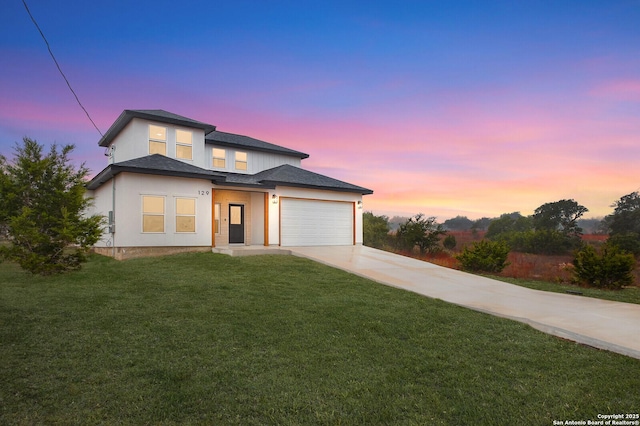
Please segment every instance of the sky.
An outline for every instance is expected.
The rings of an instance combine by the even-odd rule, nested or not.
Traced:
[[[106,2],[25,0],[66,77],[100,131],[104,133],[124,109],[162,109],[217,126],[220,131],[246,135],[310,154],[301,164],[304,168],[374,190],[364,200],[364,209],[377,215],[408,216],[420,213],[443,220],[460,215],[474,219],[518,211],[527,216],[544,203],[571,198],[590,210],[584,217],[600,217],[612,213],[611,203],[640,188],[640,0],[468,1],[212,1],[114,1]],[[0,153],[10,158],[15,144],[27,136],[43,144],[75,144],[74,163],[86,163],[94,175],[108,164],[98,143],[100,136],[66,85],[21,0],[3,0],[0,16]]]

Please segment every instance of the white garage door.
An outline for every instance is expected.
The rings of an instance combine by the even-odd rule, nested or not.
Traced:
[[[281,246],[309,246],[332,245],[353,245],[353,228],[354,224],[353,203],[343,202],[308,200],[281,198]]]

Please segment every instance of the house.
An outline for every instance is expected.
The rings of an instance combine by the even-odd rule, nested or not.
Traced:
[[[362,243],[362,196],[372,194],[371,190],[302,169],[301,162],[308,154],[245,136],[218,131],[215,126],[161,110],[124,110],[99,142],[108,158],[108,165],[87,184],[88,195],[94,198],[93,212],[108,217],[109,224],[94,250],[118,259],[186,251],[209,251],[214,247],[241,245],[277,246],[356,245]]]

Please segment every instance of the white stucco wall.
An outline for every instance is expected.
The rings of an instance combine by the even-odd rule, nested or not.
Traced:
[[[211,246],[211,220],[212,216],[211,197],[211,183],[207,180],[202,180],[128,173],[122,173],[116,176],[115,201],[115,221],[116,229],[114,241],[109,241],[111,235],[104,235],[97,247],[106,247],[114,245],[118,247],[153,246]],[[142,195],[162,196],[165,200],[164,233],[142,233]],[[176,197],[192,198],[196,199],[196,233],[176,232]],[[111,206],[112,183],[108,182],[92,193],[95,198],[95,205],[94,212],[107,216]]]

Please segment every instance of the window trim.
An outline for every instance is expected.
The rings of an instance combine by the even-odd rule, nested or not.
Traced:
[[[226,168],[226,149],[222,148],[215,148],[215,146],[212,150],[212,167],[215,168]],[[223,154],[221,157],[215,155],[216,151],[221,151],[222,155]],[[222,161],[222,165],[216,165],[216,160]]]
[[[195,197],[175,196],[175,228],[173,232],[181,234],[193,234],[197,233],[197,198]],[[178,214],[178,200],[193,200],[194,214]],[[178,230],[178,217],[193,217],[193,231],[182,231]]]
[[[141,194],[141,232],[145,234],[162,234],[166,233],[166,196],[162,195],[148,194]],[[162,231],[145,231],[145,227],[144,220],[146,216],[161,216],[163,219],[163,227]],[[145,204],[144,206],[145,197],[162,198],[162,213],[152,212],[145,212]]]
[[[167,156],[167,137],[168,127],[160,126],[156,124],[148,124],[148,153],[152,156],[151,147],[151,143],[160,143],[164,144],[164,154],[158,153],[162,155]],[[164,140],[152,134],[152,127],[155,127],[159,129],[164,129]]]
[[[221,233],[221,203],[214,203],[214,231],[215,235],[220,235]]]
[[[235,154],[235,160],[234,165],[236,170],[247,171],[248,169],[248,156],[246,151],[236,151]],[[245,160],[243,161],[238,159],[238,154],[244,154],[245,158]],[[244,168],[240,167],[237,166],[240,164],[244,164]]]
[[[186,160],[193,160],[193,132],[188,130],[176,129],[176,158]],[[190,153],[191,153],[190,157],[182,157],[178,155],[178,146],[186,147],[190,147]],[[179,132],[189,135],[190,142],[179,142],[178,134],[181,133]]]

